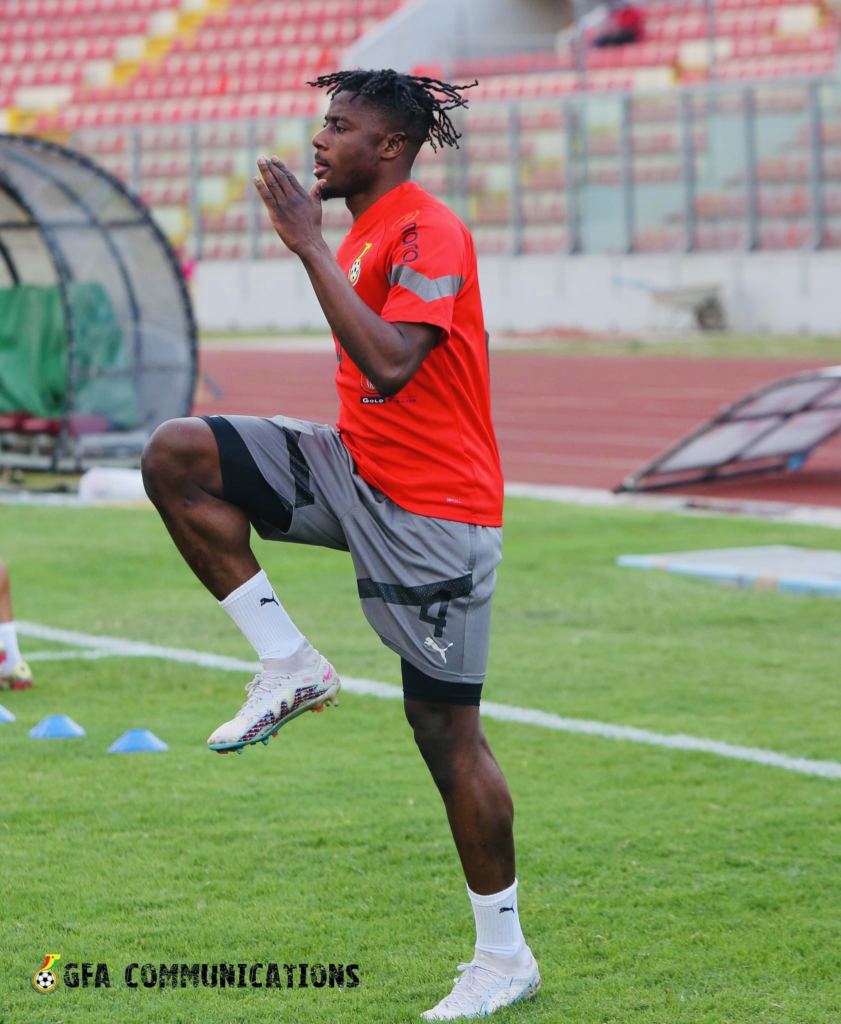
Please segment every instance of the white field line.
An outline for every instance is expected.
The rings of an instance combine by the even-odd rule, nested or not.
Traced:
[[[841,763],[793,757],[768,750],[735,745],[719,741],[680,734],[662,734],[648,730],[593,721],[567,718],[549,712],[483,701],[482,712],[484,717],[565,732],[631,742],[677,750],[700,752],[829,779],[841,780]],[[147,657],[192,664],[213,669],[250,674],[258,670],[259,664],[221,655],[184,649],[162,647],[145,643],[80,633],[27,622],[17,621],[17,631],[23,635],[85,648],[80,656],[89,657],[100,651],[102,656]],[[342,676],[342,686],[347,692],[387,699],[402,699],[402,690],[397,686],[365,679]]]
[[[115,652],[106,649],[104,650],[68,650],[28,652],[26,656],[26,662],[45,661],[80,660],[78,659],[93,660],[115,656]]]

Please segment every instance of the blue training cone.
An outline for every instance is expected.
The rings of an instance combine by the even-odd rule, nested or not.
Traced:
[[[45,718],[29,732],[30,737],[38,739],[51,738],[70,738],[86,736],[85,730],[66,715],[53,715]]]
[[[118,754],[145,752],[161,752],[169,750],[168,746],[148,729],[129,729],[108,748],[108,752]]]
[[[0,723],[12,722],[16,721],[16,716],[2,705],[0,705]]]

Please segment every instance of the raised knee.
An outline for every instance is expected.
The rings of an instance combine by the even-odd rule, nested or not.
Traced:
[[[446,731],[446,717],[428,704],[414,701],[404,704],[405,713],[408,722],[413,731],[414,738],[418,746],[429,745],[435,742],[439,738],[442,731]]]
[[[407,718],[412,729],[415,742],[420,752],[437,781],[439,777],[445,775],[451,762],[464,741],[463,726],[445,705],[425,705],[415,702],[411,707],[407,704],[406,711]]]
[[[145,446],[141,459],[141,469],[146,490],[152,500],[159,496],[167,484],[184,477],[201,465],[202,457],[208,450],[208,441],[214,441],[207,425],[201,420],[193,417],[169,420],[158,427]]]

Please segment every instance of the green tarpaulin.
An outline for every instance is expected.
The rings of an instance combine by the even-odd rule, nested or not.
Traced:
[[[64,413],[67,388],[67,340],[59,286],[18,285],[12,288],[0,289],[0,413],[26,413],[43,418],[60,418]],[[67,286],[74,328],[73,401],[70,415],[86,414],[104,417],[111,429],[130,430],[138,426],[139,419],[134,385],[131,375],[129,357],[119,324],[105,290],[98,283],[71,283]]]

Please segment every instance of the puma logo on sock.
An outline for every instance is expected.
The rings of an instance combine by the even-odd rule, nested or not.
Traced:
[[[506,911],[510,912],[514,912],[514,907],[512,906],[510,907],[501,907],[499,911],[500,914],[506,912]]]
[[[279,603],[276,598],[274,594],[269,598],[260,598],[260,606],[262,607],[269,603],[273,603],[279,606]]]

